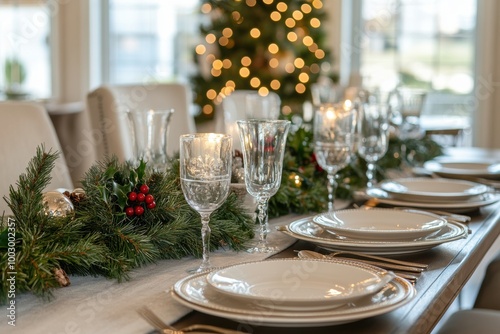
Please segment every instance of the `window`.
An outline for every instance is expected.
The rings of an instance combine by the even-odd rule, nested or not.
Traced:
[[[192,59],[194,47],[198,41],[198,32],[200,16],[198,14],[199,0],[180,0],[172,1],[150,0],[108,0],[104,11],[105,23],[104,28],[107,32],[108,39],[103,38],[104,62],[105,74],[104,81],[113,84],[138,83],[152,81],[179,81],[186,80],[196,69]]]
[[[360,61],[361,65],[360,72],[368,83],[399,82],[403,85],[456,94],[468,94],[472,92],[474,80],[474,58],[476,15],[476,0],[364,0],[362,4],[362,27],[364,39],[363,50]]]
[[[46,1],[8,1],[0,0],[0,54],[0,91],[5,97],[14,99],[27,98],[43,99],[51,97],[52,93],[50,48],[52,11]]]

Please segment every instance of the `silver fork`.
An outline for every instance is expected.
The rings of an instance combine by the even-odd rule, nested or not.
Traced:
[[[426,264],[414,262],[400,260],[373,255],[360,252],[350,251],[336,251],[326,255],[329,257],[333,257],[344,254],[367,258],[370,259],[398,265],[406,266],[418,268],[425,270],[428,268],[428,265]]]
[[[222,328],[216,326],[197,324],[188,326],[178,330],[174,327],[167,324],[163,321],[154,313],[150,309],[144,306],[137,310],[137,311],[143,318],[157,330],[161,333],[166,334],[183,334],[187,333],[194,334],[207,334],[211,333],[226,334],[244,334],[243,332]]]
[[[326,259],[341,258],[361,262],[379,267],[384,269],[401,271],[413,273],[420,273],[426,270],[426,268],[413,265],[403,264],[398,264],[385,261],[366,259],[348,257],[336,256],[342,254],[348,254],[350,253],[339,252],[325,255],[320,253],[308,250],[303,250],[298,252],[299,258],[309,258]]]

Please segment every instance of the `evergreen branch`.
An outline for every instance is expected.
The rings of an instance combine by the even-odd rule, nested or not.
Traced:
[[[50,182],[51,178],[50,174],[55,165],[58,153],[45,152],[44,145],[37,148],[35,157],[30,160],[25,173],[21,174],[17,183],[17,188],[11,185],[9,188],[9,198],[4,197],[14,216],[19,223],[21,228],[28,224],[36,222],[40,225],[44,224],[43,214],[42,191]]]
[[[9,196],[6,200],[13,213],[16,226],[15,248],[16,252],[15,265],[15,270],[9,269],[7,254],[2,254],[0,261],[2,281],[0,288],[0,303],[6,302],[8,288],[7,271],[16,271],[16,291],[20,293],[28,291],[44,297],[52,297],[51,289],[61,286],[55,276],[55,270],[65,267],[78,267],[81,272],[91,272],[91,268],[95,262],[102,262],[105,258],[103,248],[94,244],[95,237],[82,239],[82,224],[73,224],[72,217],[55,218],[44,214],[43,191],[51,180],[50,175],[59,154],[45,151],[43,145],[36,150],[36,154],[29,163],[24,174],[21,174],[17,183],[17,188],[11,185]]]

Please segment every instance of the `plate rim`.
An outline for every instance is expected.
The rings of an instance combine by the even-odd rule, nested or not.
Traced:
[[[423,177],[418,177],[414,178],[410,177],[408,178],[400,178],[383,180],[378,186],[379,188],[392,195],[401,199],[408,198],[420,199],[422,202],[425,198],[427,201],[436,200],[445,200],[449,201],[470,199],[476,196],[482,195],[488,191],[489,187],[483,184],[482,184],[468,180],[444,178],[433,178],[431,179]],[[447,183],[461,183],[470,185],[470,190],[477,189],[473,192],[452,192],[444,193],[434,192],[412,191],[403,192],[392,189],[388,189],[387,185],[391,183],[402,185],[403,182],[419,182],[426,181],[446,184]]]
[[[449,202],[451,203],[416,202],[399,200],[392,198],[386,198],[369,194],[370,192],[377,191],[385,192],[389,196],[386,191],[376,187],[371,189],[367,189],[365,193],[368,198],[374,198],[382,204],[394,205],[395,206],[412,207],[416,209],[443,209],[452,212],[465,212],[485,206],[490,205],[500,200],[500,194],[490,193],[485,193],[476,197],[484,197],[481,199],[476,201],[474,197],[469,200],[457,203]]]
[[[239,267],[252,266],[262,264],[268,265],[273,262],[288,263],[299,263],[296,258],[292,260],[285,258],[281,258],[279,259],[270,259],[267,261],[250,261],[227,266],[223,268],[219,268],[208,273],[207,272],[206,278],[207,284],[212,288],[217,291],[233,298],[243,299],[248,301],[261,302],[267,300],[269,296],[261,295],[255,295],[241,294],[221,288],[210,279],[219,272],[224,270],[233,269]],[[354,291],[349,295],[332,299],[315,299],[309,298],[299,299],[281,300],[284,306],[297,306],[297,304],[303,304],[306,306],[319,306],[324,304],[341,305],[365,296],[372,293],[369,291],[361,291]],[[313,263],[321,263],[321,265],[332,266],[337,265],[353,267],[357,270],[367,273],[374,278],[377,278],[381,281],[376,284],[373,284],[373,289],[377,290],[383,287],[381,273],[387,272],[385,270],[381,270],[361,263],[350,263],[326,261],[310,259],[301,259],[300,262]],[[332,268],[332,272],[339,269]]]
[[[488,177],[496,177],[500,176],[500,170],[497,172],[490,172],[486,169],[480,170],[476,170],[453,168],[449,168],[443,167],[443,163],[447,163],[482,164],[486,164],[490,166],[495,165],[500,165],[500,161],[496,159],[491,159],[485,158],[484,160],[474,159],[443,158],[434,159],[424,162],[423,167],[429,171],[435,173],[439,175],[467,176]]]
[[[411,243],[407,242],[379,241],[372,241],[362,240],[350,241],[338,239],[332,239],[320,238],[297,233],[291,230],[290,226],[299,224],[310,223],[320,228],[319,226],[312,222],[311,217],[307,217],[295,220],[286,225],[284,229],[280,229],[281,232],[300,240],[308,241],[327,249],[357,250],[366,252],[372,254],[388,255],[407,254],[424,251],[448,242],[467,238],[468,234],[468,227],[464,224],[456,222],[447,222],[446,227],[453,229],[455,233],[445,239],[425,241],[420,241]]]
[[[228,306],[213,305],[217,303],[213,301],[211,305],[204,304],[191,298],[189,301],[186,297],[176,291],[191,280],[199,279],[207,273],[200,273],[188,276],[176,282],[170,290],[170,294],[175,300],[188,307],[200,312],[233,320],[248,323],[264,324],[268,326],[316,326],[333,325],[351,322],[390,312],[406,304],[414,298],[417,292],[414,286],[410,282],[398,276],[386,285],[398,287],[400,296],[395,300],[359,307],[355,309],[347,308],[337,308],[319,311],[302,311],[300,312],[271,310],[267,312],[260,310],[251,310],[245,309],[245,312],[232,310]]]
[[[365,230],[329,225],[322,222],[318,222],[318,217],[330,213],[322,213],[318,214],[313,217],[313,222],[328,230],[339,233],[342,232],[346,236],[356,237],[364,239],[371,237],[376,238],[379,240],[388,241],[396,239],[398,237],[406,239],[409,239],[426,236],[439,230],[445,226],[447,222],[445,219],[438,215],[420,210],[397,210],[386,208],[374,208],[369,210],[375,210],[378,212],[395,212],[402,215],[407,214],[415,214],[424,216],[433,217],[435,221],[440,221],[428,229],[413,230],[410,232],[407,230],[394,230],[390,229],[382,230]],[[368,210],[355,208],[351,209],[338,210],[333,213],[344,212],[350,211],[355,212],[368,212]]]

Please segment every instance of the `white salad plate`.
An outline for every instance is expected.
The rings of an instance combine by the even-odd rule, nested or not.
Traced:
[[[464,224],[452,222],[448,222],[443,228],[433,234],[412,240],[396,241],[372,241],[364,239],[341,237],[327,231],[320,226],[313,222],[313,217],[307,217],[292,222],[285,226],[280,227],[278,230],[288,235],[300,240],[304,240],[315,244],[320,247],[332,251],[356,251],[376,255],[398,255],[415,253],[425,251],[442,244],[461,239],[467,238],[468,234],[468,228]]]
[[[386,180],[381,182],[379,186],[380,188],[390,194],[393,198],[406,201],[425,202],[448,202],[465,201],[471,199],[476,196],[481,195],[489,191],[489,187],[485,185],[468,181],[455,179],[435,178],[399,178],[401,179]]]
[[[497,202],[500,200],[500,194],[487,193],[477,196],[475,196],[468,200],[451,202],[441,202],[437,201],[433,202],[426,202],[406,201],[395,198],[390,194],[380,188],[375,187],[366,190],[366,197],[375,199],[379,203],[394,206],[411,207],[419,209],[440,209],[456,213],[466,213]]]
[[[487,160],[465,159],[460,160],[455,158],[439,158],[437,159],[431,160],[424,163],[423,167],[429,171],[441,176],[448,177],[460,178],[460,176],[467,177],[480,177],[485,178],[500,179],[500,162],[496,160]]]
[[[391,240],[399,241],[419,238],[437,232],[446,225],[447,221],[438,215],[418,210],[371,209],[350,209],[346,210],[338,210],[332,213],[323,213],[316,215],[313,219],[314,222],[327,230],[335,233],[342,237],[348,237],[362,239],[391,241]]]
[[[206,280],[206,273],[199,273],[187,277],[177,282],[171,290],[172,297],[180,303],[188,307],[203,313],[233,320],[239,322],[259,325],[285,327],[308,327],[336,325],[355,321],[387,313],[407,304],[416,294],[415,288],[406,280],[396,277],[382,288],[379,292],[362,297],[354,302],[331,309],[323,310],[309,310],[305,309],[298,311],[280,310],[273,307],[273,303],[279,303],[279,299],[269,295],[267,307],[249,300],[236,298],[213,289]],[[336,263],[350,265],[353,261],[337,259]],[[288,261],[301,261],[297,259],[288,259]]]
[[[255,303],[264,306],[269,305],[269,297],[275,297],[273,308],[284,310],[313,310],[332,309],[378,291],[394,278],[394,274],[386,271],[356,264],[324,261],[301,261],[285,259],[251,262],[234,265],[211,272],[206,278],[209,285],[217,291],[230,297]]]

